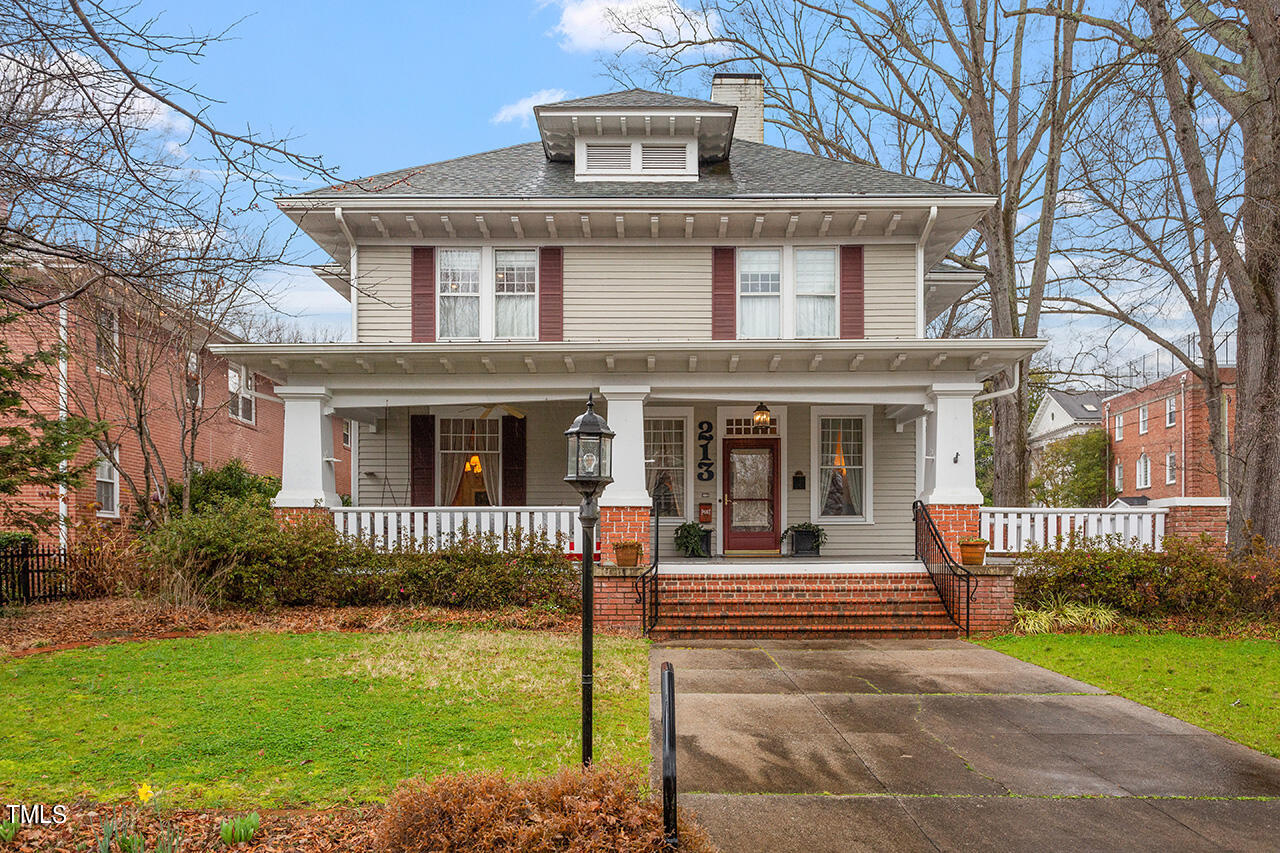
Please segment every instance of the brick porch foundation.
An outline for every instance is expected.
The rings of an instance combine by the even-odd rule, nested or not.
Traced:
[[[980,507],[976,505],[929,504],[927,509],[940,535],[954,559],[959,560],[959,542],[961,538],[978,537],[980,530]]]
[[[1202,534],[1207,534],[1215,545],[1225,549],[1227,537],[1229,508],[1225,500],[1218,498],[1176,498],[1151,501],[1152,506],[1167,506],[1168,511],[1165,524],[1165,536],[1191,541],[1197,541]]]
[[[974,577],[975,591],[970,603],[970,631],[975,632],[1003,632],[1012,625],[1015,590],[1014,585],[1014,567],[1011,563],[967,567]]]
[[[304,519],[316,517],[328,518],[331,514],[328,508],[321,506],[311,507],[273,507],[273,514],[278,523],[282,525],[296,523]]]
[[[594,583],[594,605],[595,623],[597,627],[639,635],[643,628],[641,607],[634,588],[634,579],[646,567],[624,568],[613,566],[599,566],[595,568]]]
[[[617,560],[612,546],[614,542],[633,540],[643,542],[643,549],[640,559],[641,565],[649,562],[651,549],[650,518],[651,508],[646,506],[605,506],[600,508],[600,519],[598,527],[597,542],[602,562],[616,565]]]

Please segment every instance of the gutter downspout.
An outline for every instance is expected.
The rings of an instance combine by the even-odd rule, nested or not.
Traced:
[[[58,415],[60,421],[65,421],[69,414],[68,361],[69,342],[68,331],[68,314],[65,301],[59,303],[58,315],[60,348],[58,368]],[[67,489],[65,483],[60,483],[58,488],[59,550],[67,550],[69,536],[68,524],[69,514],[68,510]],[[64,475],[67,471],[67,460],[59,462],[59,471]]]
[[[1182,497],[1186,497],[1186,476],[1189,469],[1186,458],[1187,449],[1186,426],[1188,415],[1186,405],[1186,395],[1187,375],[1184,373],[1180,380],[1180,393],[1181,443],[1180,458],[1181,466],[1180,479],[1181,485],[1180,492]]]
[[[1014,363],[1014,375],[1012,385],[1008,388],[979,395],[973,398],[974,403],[981,402],[1008,396],[1014,393],[1019,389],[1021,380],[1020,371],[1021,361]]]

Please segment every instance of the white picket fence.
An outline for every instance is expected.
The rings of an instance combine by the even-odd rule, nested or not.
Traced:
[[[1118,536],[1127,544],[1161,549],[1164,537],[1167,509],[1162,507],[1087,509],[981,507],[980,512],[981,537],[989,541],[988,550],[994,553],[1019,553],[1033,546],[1052,549],[1059,547],[1074,534],[1076,538]]]
[[[571,553],[581,553],[582,531],[577,508],[561,506],[536,507],[489,507],[485,508],[431,507],[345,507],[332,509],[335,526],[340,534],[370,541],[379,547],[386,547],[400,543],[416,545],[427,541],[445,545],[461,536],[493,534],[500,548],[516,545],[520,534],[544,535],[553,541],[563,537]]]

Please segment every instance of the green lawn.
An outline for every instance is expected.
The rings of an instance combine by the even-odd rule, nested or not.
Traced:
[[[1176,634],[1132,635],[1046,635],[996,637],[981,641],[982,645],[1088,682],[1280,758],[1280,643],[1262,640],[1233,640],[1183,636]]]
[[[107,800],[129,795],[144,780],[161,792],[164,805],[227,806],[325,805],[385,799],[399,779],[412,775],[500,768],[520,775],[546,772],[579,761],[579,642],[571,635],[526,632],[436,630],[395,634],[233,634],[104,646],[0,661],[0,732],[0,802],[62,802],[79,794]],[[648,759],[647,642],[601,636],[596,640],[595,753],[597,761],[634,764]]]

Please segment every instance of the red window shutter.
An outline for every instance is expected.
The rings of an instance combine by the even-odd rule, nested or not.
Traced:
[[[862,246],[840,246],[840,255],[839,283],[840,291],[840,337],[844,339],[860,339],[865,337],[864,253]]]
[[[712,252],[712,340],[736,340],[736,250],[732,247],[713,247]]]
[[[435,415],[410,415],[410,480],[411,502],[414,506],[435,506]]]
[[[563,249],[559,247],[542,247],[539,253],[539,340],[548,341],[562,341],[564,337],[563,320]]]
[[[501,418],[502,447],[501,458],[501,503],[505,506],[524,506],[526,501],[527,464],[526,435],[526,419],[508,415]]]
[[[435,255],[433,247],[414,247],[412,251],[411,264],[411,341],[416,342],[433,342],[436,338],[436,330]]]

